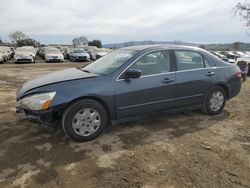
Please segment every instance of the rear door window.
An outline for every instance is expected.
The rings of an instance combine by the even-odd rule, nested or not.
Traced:
[[[177,66],[177,70],[181,71],[182,70],[189,70],[203,68],[205,67],[205,65],[202,54],[198,53],[200,52],[190,51],[181,50],[177,50],[175,51]]]

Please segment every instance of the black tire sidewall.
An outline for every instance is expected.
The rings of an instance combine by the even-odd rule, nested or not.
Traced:
[[[226,93],[224,89],[221,87],[217,86],[213,88],[207,93],[205,100],[205,104],[204,105],[206,113],[212,115],[216,115],[220,113],[222,113],[220,112],[224,109],[226,102]],[[210,105],[209,106],[210,99],[213,93],[215,92],[218,91],[222,93],[224,97],[224,100],[222,105],[220,109],[216,111],[211,110]]]
[[[67,108],[63,115],[62,122],[62,126],[64,131],[67,136],[76,141],[82,142],[84,141],[88,141],[93,139],[100,135],[103,131],[107,124],[107,113],[104,107],[99,103],[93,100],[81,100],[76,102]],[[72,121],[76,113],[85,108],[91,108],[95,110],[100,114],[101,118],[101,124],[99,128],[94,134],[87,136],[81,136],[75,133],[75,132],[72,126]]]

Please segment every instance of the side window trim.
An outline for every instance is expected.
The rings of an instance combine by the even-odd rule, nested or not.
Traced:
[[[211,61],[211,59],[204,54],[202,53],[203,60],[205,65],[205,68],[209,68],[209,67],[206,67],[205,60],[205,58],[209,60],[212,65],[210,68],[214,67],[216,67],[213,61]]]
[[[155,50],[152,50],[145,53],[144,53],[137,58],[130,64],[120,73],[116,79],[116,81],[120,81],[125,79],[121,77],[123,76],[123,74],[132,66],[142,57],[146,55],[151,53],[164,51],[168,51],[170,55],[170,71],[165,73],[158,73],[161,74],[168,74],[174,72],[172,71],[176,71],[173,68],[173,60],[174,56],[172,50],[168,49],[159,49]],[[147,77],[155,75],[159,75],[157,74],[151,74],[153,75],[149,75],[141,76],[142,77]]]

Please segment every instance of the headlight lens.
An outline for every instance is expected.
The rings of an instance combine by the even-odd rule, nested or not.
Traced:
[[[52,101],[56,94],[56,92],[51,92],[47,93],[37,94],[30,96],[26,97],[21,100],[17,102],[16,107],[19,108],[33,110],[44,110],[48,109]]]

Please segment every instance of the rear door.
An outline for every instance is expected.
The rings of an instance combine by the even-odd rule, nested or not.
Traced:
[[[206,57],[198,51],[188,50],[175,50],[176,68],[176,107],[182,107],[195,105],[202,104],[204,96],[211,87],[213,87],[217,77],[217,70],[213,63]]]
[[[115,90],[115,101],[117,117],[120,118],[137,115],[156,112],[162,111],[170,108],[174,107],[175,103],[175,74],[172,70],[171,61],[173,58],[169,50],[161,50],[148,53],[144,55],[140,58],[130,67],[127,69],[136,69],[141,71],[141,77],[133,79],[126,80],[121,77],[116,81]]]

